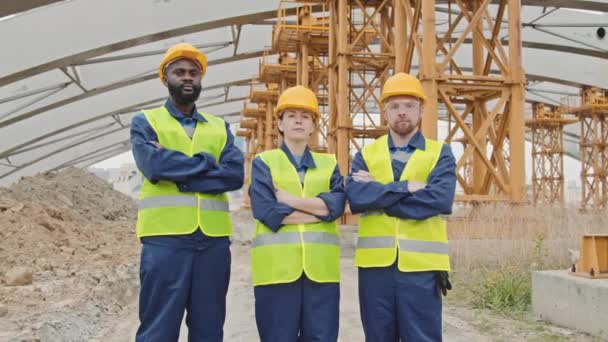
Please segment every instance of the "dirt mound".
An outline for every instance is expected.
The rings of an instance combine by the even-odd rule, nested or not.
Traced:
[[[0,269],[5,271],[12,266],[34,266],[40,258],[51,260],[64,260],[90,254],[103,247],[115,244],[117,238],[125,238],[134,239],[133,228],[123,231],[116,231],[116,225],[108,225],[112,222],[133,222],[136,214],[135,202],[127,196],[113,190],[110,184],[87,172],[76,168],[71,168],[59,173],[49,173],[23,179],[9,188],[0,188],[0,239]]]
[[[81,169],[71,168],[59,173],[47,173],[23,179],[9,188],[0,188],[0,305],[6,313],[0,321],[0,341],[17,339],[54,341],[69,340],[89,340],[96,327],[105,316],[116,312],[135,295],[137,284],[137,269],[135,261],[140,248],[134,230],[136,204],[131,198],[113,190],[110,184]],[[6,276],[11,270],[22,268],[33,271],[33,283],[21,286],[9,286]],[[73,314],[72,320],[61,316]],[[122,295],[130,298],[117,301]]]
[[[38,202],[62,211],[72,212],[75,218],[87,221],[127,219],[134,219],[136,210],[135,202],[127,196],[114,190],[110,184],[90,173],[78,168],[69,168],[59,173],[47,173],[25,178],[8,189],[15,199],[22,202]]]

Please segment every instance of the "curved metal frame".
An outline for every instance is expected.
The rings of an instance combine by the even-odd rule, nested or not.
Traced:
[[[256,12],[204,22],[191,24],[120,41],[79,52],[30,67],[0,77],[0,87],[5,85],[53,70],[58,69],[70,78],[71,82],[59,85],[64,87],[68,84],[76,84],[84,91],[80,94],[54,102],[10,118],[0,122],[0,130],[7,129],[12,125],[45,112],[88,98],[155,78],[157,74],[151,73],[88,90],[80,85],[77,74],[71,76],[68,71],[71,66],[95,62],[95,58],[115,51],[183,35],[224,27],[238,27],[238,33],[231,42],[226,42],[234,45],[234,52],[232,56],[211,61],[209,65],[217,65],[263,56],[264,50],[236,54],[242,25],[259,24],[276,17],[276,10]],[[40,135],[33,139],[4,151],[0,151],[0,159],[9,158],[13,155],[30,151],[40,147],[76,137],[87,133],[79,132],[56,138],[50,141],[44,141],[81,126],[102,119],[132,113],[138,108],[161,102],[163,98],[156,98],[106,113],[63,127],[58,127],[54,131]],[[100,138],[125,130],[129,126],[118,123],[120,127],[115,129],[115,123],[103,125],[103,132],[55,150],[43,156],[14,167],[11,171],[0,175],[0,180],[9,175],[17,173],[43,160],[59,155],[68,150],[88,144],[92,145]],[[124,145],[124,140],[75,157],[51,168],[56,169],[75,164],[84,165],[96,162],[123,152],[129,147]],[[608,51],[575,47],[574,46],[524,41],[523,46],[527,48],[569,53],[593,58],[608,59]],[[534,0],[522,0],[523,6],[548,6],[608,12],[608,4],[593,1],[559,0],[548,1]],[[577,87],[584,86],[582,83],[540,75],[527,74],[527,79],[532,81],[547,82]],[[29,9],[60,1],[19,1],[22,10]],[[249,78],[233,82],[218,84],[205,89],[229,88],[227,87],[249,83]],[[243,100],[227,97],[213,105]],[[19,12],[8,13],[0,11],[0,16]],[[224,116],[234,116],[238,113],[228,113]],[[0,101],[12,101],[11,97]],[[41,7],[38,11],[45,11]],[[109,126],[114,128],[108,131]],[[49,91],[44,89],[39,92]],[[83,159],[84,154],[88,157]]]

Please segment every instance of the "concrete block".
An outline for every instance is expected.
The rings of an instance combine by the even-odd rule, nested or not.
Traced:
[[[589,279],[571,275],[565,270],[539,271],[532,273],[532,304],[534,313],[536,317],[551,323],[604,337],[608,336],[608,279]]]

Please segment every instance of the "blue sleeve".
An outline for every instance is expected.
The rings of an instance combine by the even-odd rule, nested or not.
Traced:
[[[177,182],[186,180],[190,176],[196,175],[211,169],[215,166],[215,159],[212,155],[205,153],[198,154],[190,157],[180,152],[164,148],[158,148],[150,142],[158,142],[157,135],[149,123],[143,113],[138,113],[132,120],[130,132],[130,139],[132,146],[132,152],[138,169],[143,173],[144,177],[153,183],[162,180]]]
[[[257,156],[252,162],[251,179],[251,183],[249,189],[250,200],[254,218],[258,220],[275,232],[276,232],[283,226],[282,222],[284,218],[291,214],[295,209],[285,204],[278,202],[276,198],[272,179],[270,171],[267,165]]]
[[[434,216],[451,214],[455,194],[456,180],[456,162],[449,145],[445,144],[442,149],[439,159],[435,167],[429,176],[427,185],[425,188],[415,192],[399,201],[386,209],[388,215],[405,219],[411,219],[422,220]]]
[[[352,173],[347,177],[346,186],[346,192],[352,213],[359,213],[371,210],[377,210],[387,208],[401,199],[409,195],[408,186],[407,181],[392,182],[388,184],[382,184],[378,182],[358,182],[353,180],[352,174],[360,170],[368,171],[366,164],[360,152],[355,155],[352,165]]]
[[[234,143],[234,137],[231,132],[226,122],[227,140],[225,146],[220,155],[219,164],[198,174],[189,177],[183,181],[176,183],[180,192],[194,192],[214,194],[219,194],[240,189],[242,187],[244,178],[244,159],[243,154]]]
[[[318,217],[323,221],[329,222],[334,221],[343,214],[345,206],[346,199],[346,195],[344,187],[344,180],[339,171],[338,165],[336,166],[330,180],[330,191],[322,193],[317,196],[323,200],[329,210],[329,214],[326,216]]]

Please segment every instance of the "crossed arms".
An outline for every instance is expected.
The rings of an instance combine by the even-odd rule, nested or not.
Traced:
[[[243,167],[244,161],[242,153],[234,144],[234,138],[227,125],[227,141],[218,161],[209,153],[201,152],[190,157],[178,151],[168,149],[159,144],[157,135],[148,122],[144,115],[140,113],[133,118],[131,128],[131,141],[134,158],[138,168],[149,181],[153,183],[160,181],[171,181],[176,183],[180,192],[196,192],[217,194],[242,188],[244,173]]]
[[[328,222],[336,220],[343,213],[346,199],[346,195],[344,191],[343,178],[336,167],[330,179],[330,190],[312,198],[306,198],[293,195],[275,186],[268,167],[259,157],[254,159],[252,163],[251,182],[249,189],[253,216],[267,227],[276,232],[285,224],[303,224],[324,221]]]
[[[353,161],[352,175],[347,178],[346,191],[352,213],[360,213],[372,210],[384,210],[388,215],[404,219],[413,219],[420,220],[443,214],[450,214],[454,197],[456,180],[455,169],[455,160],[449,146],[444,144],[437,164],[429,176],[427,184],[411,181],[394,181],[387,184],[376,182],[369,172],[362,156],[358,152]]]

